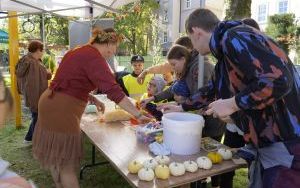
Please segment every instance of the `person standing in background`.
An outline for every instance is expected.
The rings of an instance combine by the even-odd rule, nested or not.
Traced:
[[[20,59],[16,66],[16,72],[18,89],[19,93],[23,95],[25,102],[26,106],[30,109],[31,113],[31,117],[32,117],[29,129],[25,137],[24,144],[31,143],[33,134],[38,116],[38,105],[39,99],[42,94],[48,87],[48,80],[50,80],[52,75],[51,72],[47,71],[46,67],[42,63],[42,58],[44,53],[44,49],[43,45],[40,41],[34,40],[29,43],[28,48],[28,53]]]
[[[144,83],[140,84],[138,83],[137,78],[143,71],[144,69],[144,58],[140,55],[133,55],[131,59],[131,64],[133,71],[132,73],[122,77],[122,80],[123,84],[121,84],[121,86],[126,94],[128,94],[128,96],[138,101],[139,101],[143,94],[147,92],[147,86],[150,81],[152,77],[152,75],[147,75],[145,78],[145,79]]]

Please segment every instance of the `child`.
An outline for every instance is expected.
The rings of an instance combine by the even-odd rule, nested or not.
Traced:
[[[173,84],[173,85],[171,89],[171,91],[173,94],[174,100],[179,104],[180,104],[184,103],[189,96],[190,96],[190,92],[187,84],[185,80],[179,80],[177,81]]]
[[[152,77],[152,75],[147,75],[143,84],[139,84],[137,81],[137,77],[141,74],[144,68],[144,58],[140,55],[133,55],[131,59],[131,64],[133,71],[132,73],[122,77],[122,83],[120,84],[125,93],[130,97],[138,101],[139,101],[141,97],[147,90],[147,85]]]
[[[141,99],[145,99],[154,96],[154,95],[163,91],[166,85],[166,83],[164,79],[160,76],[157,76],[157,75],[153,77],[148,84],[147,89],[147,93],[145,93],[141,98]],[[162,112],[156,109],[157,105],[153,102],[150,103],[149,103],[145,106],[145,110],[149,113],[157,119],[155,120],[161,121],[161,118],[163,114]]]
[[[143,93],[145,94],[141,97],[142,100],[150,97],[155,95],[155,94],[159,93],[163,91],[167,83],[166,82],[163,77],[156,75],[153,77],[152,78],[148,84],[147,89],[147,93]]]

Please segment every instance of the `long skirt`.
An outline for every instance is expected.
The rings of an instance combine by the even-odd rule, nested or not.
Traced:
[[[59,169],[65,165],[77,167],[80,165],[80,161],[83,157],[83,149],[80,126],[80,120],[86,106],[86,102],[69,95],[59,92],[52,93],[51,89],[47,89],[40,98],[38,109],[38,113],[39,115],[33,137],[33,155],[40,163],[44,168],[48,169],[52,167]]]

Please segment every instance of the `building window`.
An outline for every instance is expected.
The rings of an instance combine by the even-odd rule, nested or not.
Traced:
[[[168,42],[168,37],[167,32],[164,32],[163,35],[163,41],[164,43]]]
[[[278,11],[280,14],[287,13],[288,7],[288,1],[287,0],[285,1],[281,1],[279,2]]]
[[[166,10],[164,10],[163,21],[166,22],[168,21],[168,11]]]
[[[186,0],[186,8],[190,8],[191,6],[191,0]]]
[[[267,11],[267,5],[266,4],[262,4],[258,6],[258,20],[259,22],[263,22],[266,21]]]

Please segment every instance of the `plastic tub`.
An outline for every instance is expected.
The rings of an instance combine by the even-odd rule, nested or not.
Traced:
[[[200,152],[201,139],[202,135],[202,130],[204,126],[204,120],[202,116],[194,114],[188,113],[176,112],[164,114],[162,118],[163,130],[164,143],[170,148],[173,154],[182,155],[191,155]]]

